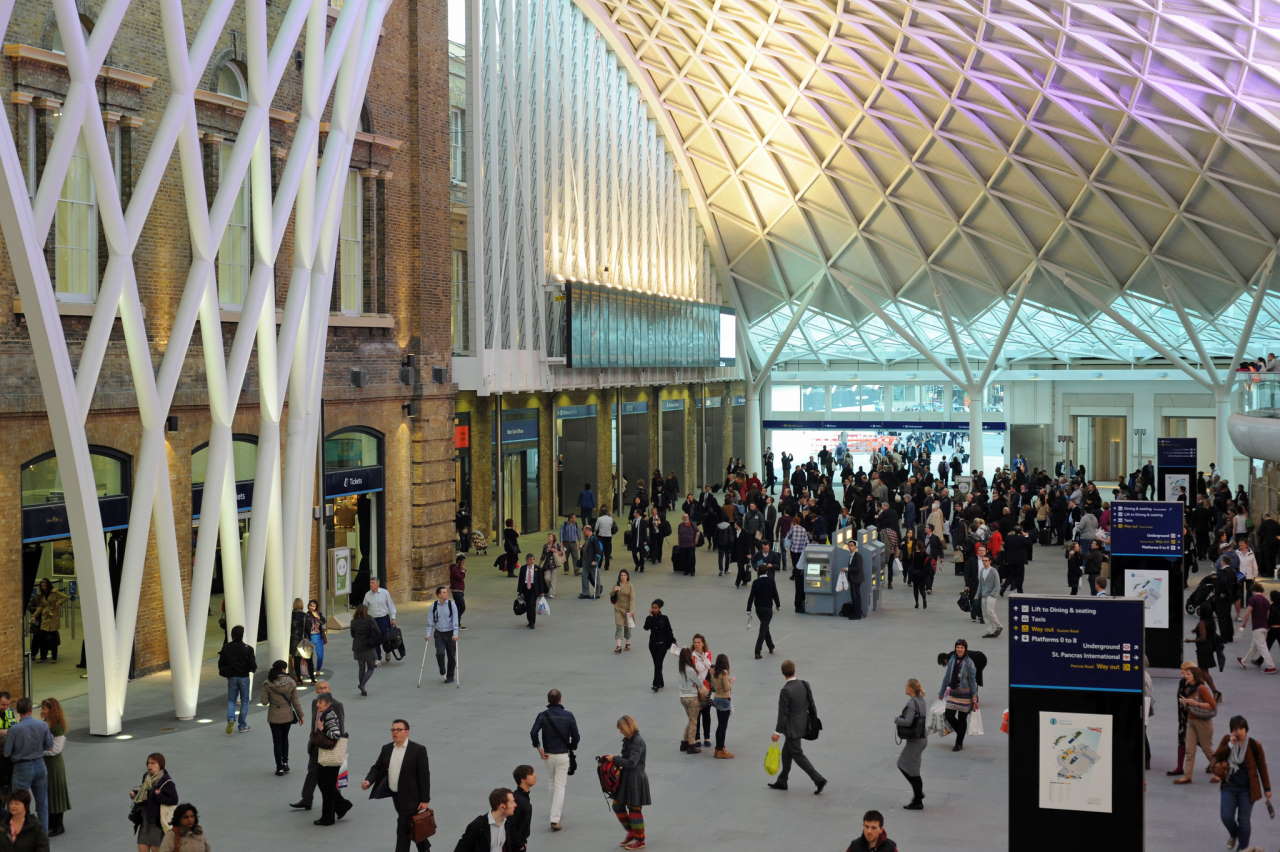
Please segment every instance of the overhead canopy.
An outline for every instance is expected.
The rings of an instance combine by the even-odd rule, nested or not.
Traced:
[[[1270,0],[755,0],[577,0],[596,20],[666,114],[733,282],[757,366],[768,358],[791,324],[796,328],[779,351],[780,360],[891,362],[929,352],[951,361],[986,360],[1004,331],[1001,358],[1142,360],[1174,354],[1193,361],[1232,355],[1250,317],[1255,286],[1265,287],[1247,352],[1280,348],[1280,276],[1271,274],[1280,227],[1280,18]]]

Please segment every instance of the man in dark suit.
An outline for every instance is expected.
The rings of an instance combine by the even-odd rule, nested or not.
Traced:
[[[529,629],[535,629],[537,613],[536,604],[538,597],[546,593],[546,589],[542,570],[535,564],[535,556],[531,553],[526,553],[526,561],[517,574],[517,596],[523,598],[525,605],[525,613]]]
[[[796,679],[794,662],[786,659],[781,666],[781,672],[786,680],[780,692],[776,728],[770,739],[775,742],[785,736],[785,740],[782,750],[782,768],[777,780],[767,786],[777,790],[787,790],[789,774],[793,762],[803,770],[816,785],[815,795],[821,794],[828,780],[819,774],[802,751],[802,741],[808,725],[810,709],[808,683]]]
[[[505,788],[496,788],[489,795],[490,811],[480,815],[470,822],[455,848],[455,852],[491,852],[495,844],[505,852],[515,852],[507,833],[507,821],[516,811],[516,802],[512,790]]]
[[[529,792],[536,783],[537,777],[533,767],[523,764],[513,769],[513,779],[517,785],[513,791],[517,808],[506,824],[508,840],[514,852],[526,852],[528,839],[531,833],[532,805]]]
[[[392,742],[383,746],[379,756],[360,785],[363,790],[372,789],[370,799],[392,798],[397,812],[396,833],[396,852],[409,852],[412,832],[412,816],[430,806],[430,776],[428,756],[426,747],[409,739],[410,724],[405,720],[396,718],[391,725]],[[429,840],[417,844],[418,852],[431,849]]]
[[[770,633],[770,623],[775,610],[780,610],[780,600],[768,563],[761,562],[758,566],[759,575],[751,585],[746,610],[750,614],[754,605],[759,627],[755,645],[755,659],[761,659],[761,649],[764,644],[768,645],[770,653],[774,652],[775,646]]]

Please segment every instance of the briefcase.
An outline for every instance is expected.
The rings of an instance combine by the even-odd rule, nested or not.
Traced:
[[[415,843],[422,843],[435,834],[437,829],[433,810],[428,808],[414,814],[411,818],[411,834]]]

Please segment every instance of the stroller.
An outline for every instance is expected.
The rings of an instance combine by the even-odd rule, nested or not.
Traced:
[[[487,555],[488,540],[483,531],[476,529],[471,534],[471,545],[473,550],[480,555]]]

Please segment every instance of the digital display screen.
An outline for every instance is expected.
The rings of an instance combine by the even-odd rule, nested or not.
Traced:
[[[809,558],[806,562],[806,575],[811,576],[820,576],[826,572],[828,566],[825,560],[819,562]]]
[[[722,308],[719,317],[719,358],[720,366],[734,366],[736,361],[736,330],[737,326],[736,313],[731,309]]]

